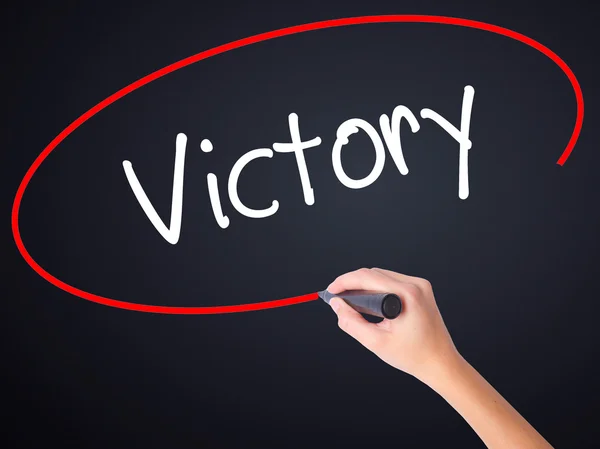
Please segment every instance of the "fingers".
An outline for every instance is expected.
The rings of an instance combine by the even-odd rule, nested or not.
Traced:
[[[338,324],[340,328],[368,349],[374,352],[379,348],[387,335],[384,329],[380,328],[376,324],[367,322],[362,316],[339,297],[331,298],[330,305],[338,317]]]
[[[327,289],[330,293],[336,294],[348,290],[363,290],[393,293],[398,294],[404,303],[414,300],[419,294],[419,287],[415,284],[399,280],[382,273],[379,269],[373,269],[361,268],[361,269],[344,274],[340,276],[329,285]]]
[[[393,279],[397,280],[401,282],[410,283],[416,283],[420,278],[415,277],[399,273],[393,271],[380,268],[371,268],[371,270],[376,271]]]
[[[401,282],[413,284],[425,291],[432,289],[431,284],[428,280],[421,278],[407,275],[384,269],[378,268],[372,268],[372,270],[377,271],[387,276],[397,280]]]
[[[344,274],[335,279],[327,288],[329,292],[334,294],[349,290],[368,290],[385,292],[388,291],[395,286],[396,282],[391,278],[380,273],[366,268],[361,268],[361,269]]]

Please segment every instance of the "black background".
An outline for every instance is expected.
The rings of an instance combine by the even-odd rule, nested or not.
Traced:
[[[580,81],[586,103],[584,127],[576,149],[563,167],[556,165],[575,124],[575,97],[566,76],[549,58],[518,42],[482,31],[443,25],[409,24],[362,25],[304,33],[246,47],[194,64],[140,89],[98,114],[64,141],[35,174],[23,198],[19,222],[26,247],[40,265],[65,282],[93,293],[132,302],[175,306],[240,304],[283,298],[321,290],[339,274],[364,266],[378,266],[430,279],[446,323],[460,352],[556,447],[597,447],[598,387],[598,203],[597,66],[592,2],[546,3],[543,8],[514,3],[450,2],[413,2],[134,3],[11,7],[3,11],[2,171],[5,236],[2,384],[3,437],[10,447],[39,447],[53,441],[67,447],[303,447],[328,443],[336,447],[483,447],[475,433],[445,401],[416,379],[392,369],[339,330],[333,313],[320,301],[264,311],[230,315],[176,316],[138,313],[103,306],[72,296],[44,281],[22,259],[11,236],[9,215],[18,184],[35,158],[58,133],[89,108],[127,84],[180,59],[227,42],[271,30],[319,20],[373,14],[436,14],[480,20],[518,31],[548,46],[567,62]],[[359,116],[378,128],[378,117],[402,103],[416,113],[428,106],[458,126],[464,86],[475,87],[471,124],[470,197],[458,199],[458,144],[433,122],[418,118],[422,129],[414,135],[403,121],[401,139],[410,174],[401,176],[389,156],[380,179],[363,190],[346,189],[336,178],[330,161],[336,128],[346,119]],[[236,212],[227,198],[226,181],[234,161],[250,150],[290,141],[287,115],[296,111],[304,141],[319,135],[324,143],[305,152],[315,199],[313,207],[305,204],[294,157],[289,153],[255,161],[242,173],[238,192],[249,207],[264,208],[277,198],[280,211],[266,219],[249,219]],[[130,160],[157,211],[168,223],[176,134],[188,135],[181,238],[170,246],[151,225],[130,190],[120,163]],[[358,133],[342,153],[347,174],[358,179],[369,173],[375,158],[366,135]],[[223,207],[232,224],[220,229],[212,216],[205,180],[209,171],[218,175]],[[214,152],[205,154],[198,147],[204,137],[214,142]]]

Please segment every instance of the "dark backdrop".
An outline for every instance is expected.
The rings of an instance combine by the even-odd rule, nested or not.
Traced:
[[[52,153],[33,178],[23,200],[20,217],[23,242],[39,264],[65,282],[94,293],[131,302],[165,305],[223,305],[265,301],[323,290],[338,274],[364,266],[379,266],[429,279],[458,350],[556,447],[596,447],[598,388],[598,198],[597,65],[592,2],[547,2],[543,8],[512,1],[494,5],[477,2],[302,2],[133,3],[10,7],[2,12],[2,188],[6,247],[3,251],[2,374],[3,437],[14,447],[40,447],[52,441],[68,447],[303,447],[327,443],[336,447],[395,445],[399,447],[482,447],[481,442],[457,413],[424,384],[386,365],[338,329],[334,315],[321,301],[251,313],[202,316],[172,316],[122,311],[77,298],[45,282],[23,261],[11,237],[9,214],[18,185],[33,160],[58,133],[90,107],[132,81],[192,54],[250,35],[312,21],[371,14],[436,14],[480,20],[521,32],[548,46],[569,64],[581,83],[587,105],[583,131],[573,154],[562,168],[556,164],[575,125],[575,97],[566,76],[552,61],[526,45],[491,33],[443,25],[409,24],[364,25],[303,33],[243,48],[194,64],[134,92],[88,121]],[[378,118],[402,103],[416,113],[428,106],[458,126],[464,86],[476,88],[471,121],[470,197],[458,199],[458,144],[434,123],[420,119],[421,130],[413,135],[404,121],[401,138],[410,174],[401,176],[388,155],[383,173],[373,185],[361,190],[348,190],[335,178],[330,157],[337,127],[347,118],[360,117],[378,127]],[[226,197],[226,182],[232,165],[243,153],[290,139],[286,116],[297,112],[304,141],[319,135],[324,143],[305,152],[316,204],[305,205],[293,154],[280,154],[251,163],[240,179],[239,195],[250,207],[264,208],[277,198],[281,206],[274,216],[259,220],[240,216]],[[177,245],[169,245],[150,224],[128,186],[121,163],[129,159],[162,219],[169,220],[175,137],[181,131],[188,136],[181,238]],[[359,133],[342,153],[348,175],[363,178],[371,168],[375,157],[369,139]],[[218,175],[223,207],[232,224],[220,229],[212,216],[205,180],[209,171]],[[205,154],[198,147],[204,137],[214,142],[214,152]]]

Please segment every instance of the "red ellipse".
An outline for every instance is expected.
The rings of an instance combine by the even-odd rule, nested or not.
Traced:
[[[583,95],[578,81],[572,71],[562,59],[547,47],[524,35],[502,27],[482,22],[459,18],[425,15],[378,15],[336,19],[299,25],[259,34],[222,45],[199,53],[179,61],[154,72],[134,82],[108,97],[90,109],[74,121],[57,136],[50,143],[34,161],[21,182],[15,197],[12,210],[12,231],[17,246],[24,259],[39,275],[52,284],[72,294],[87,300],[109,306],[136,311],[169,314],[213,314],[243,312],[279,307],[316,300],[318,295],[314,293],[277,300],[256,303],[226,306],[192,307],[182,307],[160,306],[132,303],[99,296],[74,287],[56,278],[41,267],[28,253],[21,238],[18,223],[18,214],[24,192],[33,175],[49,154],[67,137],[87,120],[113,103],[135,90],[163,76],[194,63],[231,50],[271,39],[309,31],[357,24],[412,22],[454,25],[482,30],[505,36],[523,43],[541,52],[555,62],[567,76],[575,92],[577,107],[576,123],[568,144],[556,163],[562,166],[570,155],[579,136],[582,127],[584,110]]]

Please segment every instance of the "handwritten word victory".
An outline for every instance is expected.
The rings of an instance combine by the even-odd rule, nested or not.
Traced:
[[[376,129],[368,122],[359,118],[352,118],[345,121],[338,127],[332,153],[332,164],[338,180],[345,186],[352,189],[359,189],[367,187],[377,180],[383,170],[386,156],[384,142],[397,168],[403,176],[409,172],[403,154],[400,135],[400,123],[403,118],[408,122],[413,133],[419,132],[420,126],[415,115],[405,106],[400,105],[394,109],[391,118],[385,114],[381,115],[379,122],[382,138]],[[228,193],[231,204],[241,214],[250,218],[263,218],[276,214],[280,203],[275,199],[267,209],[252,209],[243,204],[239,197],[237,190],[238,178],[248,163],[259,158],[272,158],[275,153],[294,153],[300,177],[305,203],[312,206],[315,201],[314,192],[312,188],[303,150],[316,147],[322,143],[319,136],[307,141],[301,140],[297,113],[292,113],[288,116],[291,139],[290,143],[273,143],[272,148],[260,148],[252,150],[240,157],[231,169],[228,180]],[[180,132],[176,139],[176,147],[172,195],[170,227],[166,226],[159,216],[145,192],[134,170],[131,162],[127,160],[123,161],[123,167],[130,186],[141,207],[155,228],[168,243],[175,244],[179,241],[182,217],[184,171],[187,136]],[[470,121],[474,92],[473,86],[465,86],[463,97],[460,128],[456,127],[443,117],[431,109],[423,108],[420,113],[422,118],[433,120],[459,144],[459,179],[458,194],[460,199],[466,199],[469,194],[468,169],[468,152],[472,146],[469,136]],[[341,160],[342,148],[349,143],[349,136],[363,130],[371,140],[375,151],[376,159],[372,170],[366,177],[359,179],[350,178],[344,170]],[[207,176],[208,192],[214,216],[219,226],[224,229],[230,225],[230,219],[223,214],[217,176],[210,172]],[[210,140],[204,139],[201,143],[202,152],[210,152],[214,149]]]

